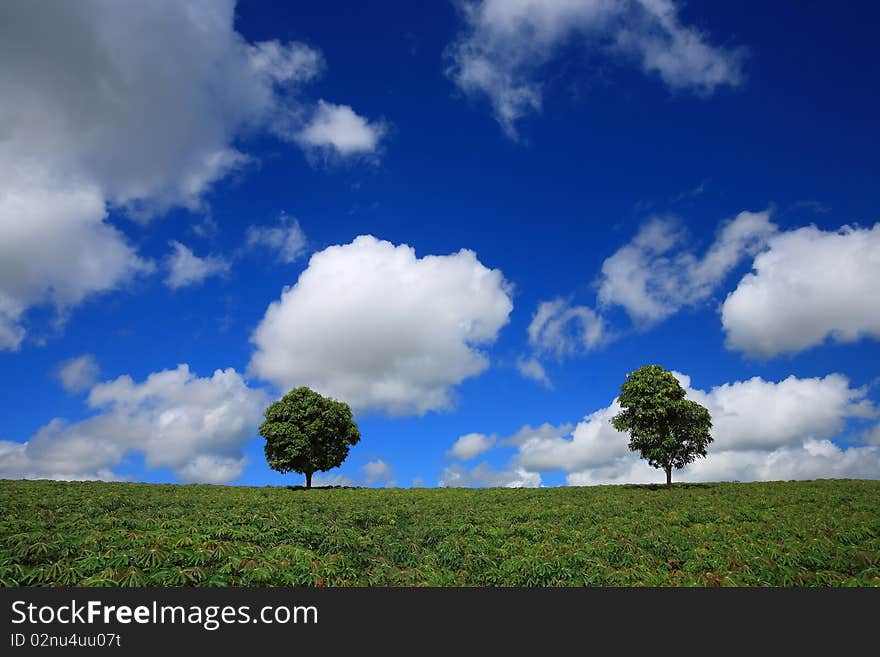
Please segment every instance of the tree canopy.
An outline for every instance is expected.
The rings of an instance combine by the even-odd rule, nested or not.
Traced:
[[[306,387],[300,387],[292,390],[281,399],[269,405],[265,412],[265,420],[259,428],[260,435],[266,440],[265,453],[268,464],[274,470],[284,473],[292,471],[306,475],[306,487],[311,488],[312,473],[319,471],[326,471],[340,465],[348,455],[350,446],[357,444],[361,436],[348,404],[328,398]]]
[[[710,431],[712,426],[710,413],[704,406],[686,398],[686,392],[674,376],[660,365],[646,365],[627,375],[626,381],[622,385],[618,400],[622,410],[611,421],[616,430],[630,433],[629,449],[640,452],[652,467],[665,469],[668,487],[672,485],[672,468],[680,469],[697,458],[707,456],[707,447],[713,440]]]

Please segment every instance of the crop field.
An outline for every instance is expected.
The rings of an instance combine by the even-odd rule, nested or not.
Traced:
[[[671,490],[649,486],[524,489],[296,489],[86,482],[0,481],[0,584],[7,586],[474,586],[880,586],[880,481],[837,480],[802,482],[682,484]]]

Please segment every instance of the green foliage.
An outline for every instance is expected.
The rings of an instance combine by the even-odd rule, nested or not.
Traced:
[[[706,456],[708,446],[713,440],[710,434],[712,423],[708,410],[699,404],[685,398],[685,391],[674,376],[659,365],[648,365],[628,374],[618,399],[622,410],[611,421],[616,430],[630,433],[629,449],[640,452],[652,467],[665,469],[667,476],[667,484],[671,485],[671,468],[680,469],[697,458]]]
[[[360,434],[348,404],[324,397],[305,386],[291,390],[280,400],[271,404],[265,411],[265,420],[259,428],[260,435],[266,440],[265,453],[269,467],[283,473],[292,471],[307,475],[307,486],[311,487],[311,474],[317,471],[326,471],[339,466],[348,455],[350,446],[359,443]]]
[[[262,488],[86,482],[0,481],[0,586],[441,586],[880,586],[880,481],[839,481],[685,484],[668,491],[654,486],[567,487],[540,489],[320,489],[307,493],[280,487]]]

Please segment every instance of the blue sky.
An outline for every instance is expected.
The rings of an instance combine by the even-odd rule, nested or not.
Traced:
[[[658,0],[605,5],[546,1],[527,3],[204,3],[121,9],[103,1],[42,10],[38,3],[4,3],[0,19],[0,382],[4,391],[0,429],[0,477],[115,478],[271,485],[299,482],[268,470],[256,431],[263,406],[294,385],[308,385],[353,404],[364,439],[327,482],[379,485],[546,485],[651,481],[662,477],[632,456],[607,421],[626,372],[654,362],[678,372],[690,395],[712,410],[717,434],[709,457],[679,474],[694,480],[880,477],[878,412],[880,236],[876,191],[880,98],[868,65],[880,56],[872,29],[879,11],[869,3],[680,3]]]

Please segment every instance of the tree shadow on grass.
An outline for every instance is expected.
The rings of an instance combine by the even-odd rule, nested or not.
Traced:
[[[662,491],[667,491],[671,489],[664,484],[623,484],[620,488],[627,489],[641,490]],[[673,489],[711,489],[716,488],[718,484],[714,483],[688,483],[682,482],[673,484]]]
[[[293,491],[321,490],[332,489],[359,489],[362,487],[356,486],[332,485],[318,486],[312,486],[311,488],[301,485],[287,485],[286,488]]]

